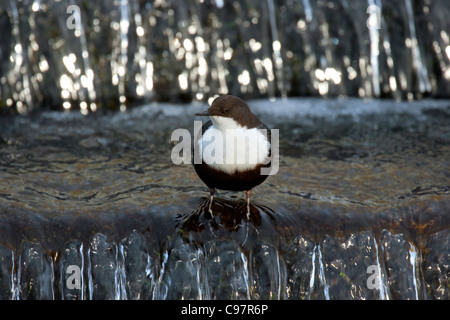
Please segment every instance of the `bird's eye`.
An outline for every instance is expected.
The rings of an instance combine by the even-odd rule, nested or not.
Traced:
[[[224,113],[228,113],[230,109],[228,107],[223,110]]]

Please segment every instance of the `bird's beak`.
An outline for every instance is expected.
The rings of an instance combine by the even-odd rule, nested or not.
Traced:
[[[208,110],[205,110],[205,111],[198,113],[194,114],[197,116],[210,116],[210,114]]]

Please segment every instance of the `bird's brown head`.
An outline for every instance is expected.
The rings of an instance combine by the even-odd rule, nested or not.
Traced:
[[[243,100],[235,96],[229,95],[224,95],[215,99],[212,103],[210,107],[207,111],[200,113],[196,113],[197,116],[217,116],[222,117],[231,118],[241,123],[246,123],[248,128],[255,127],[259,124],[258,118],[251,112],[247,103]]]

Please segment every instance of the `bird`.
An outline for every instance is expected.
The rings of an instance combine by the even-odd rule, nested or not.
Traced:
[[[236,191],[246,191],[247,217],[250,218],[250,200],[252,189],[265,181],[269,174],[262,174],[261,168],[270,167],[271,148],[270,129],[260,121],[256,115],[252,113],[247,103],[240,98],[232,95],[223,95],[214,99],[210,107],[206,111],[194,114],[198,116],[207,116],[211,119],[202,125],[201,134],[197,134],[194,147],[194,159],[202,159],[194,162],[194,167],[197,174],[210,190],[209,213],[214,216],[211,208],[216,189]]]

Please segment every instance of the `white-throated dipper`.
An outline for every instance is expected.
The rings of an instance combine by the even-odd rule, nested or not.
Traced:
[[[197,116],[209,116],[210,120],[202,125],[202,135],[197,136],[194,149],[194,167],[199,177],[210,188],[210,198],[209,211],[212,215],[211,206],[216,189],[239,191],[246,191],[247,217],[250,213],[250,197],[252,188],[260,184],[267,178],[267,174],[262,174],[261,169],[265,167],[270,167],[271,146],[270,141],[270,129],[258,119],[256,115],[251,112],[246,102],[239,98],[231,95],[224,95],[215,99],[208,110],[202,113],[196,113]],[[195,159],[202,159],[196,162]]]

